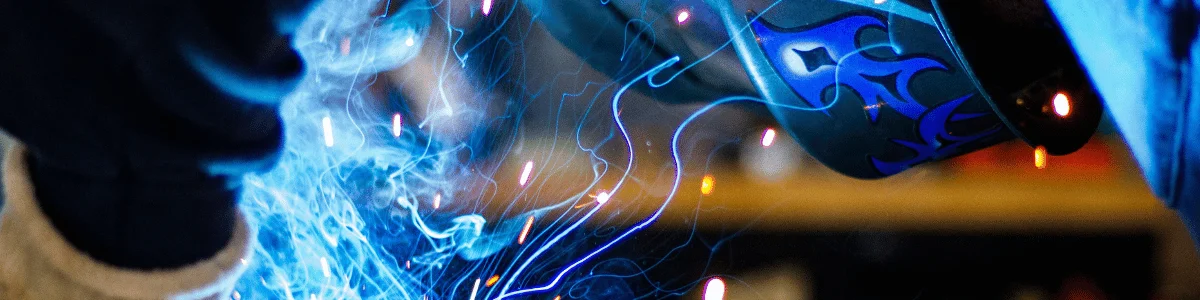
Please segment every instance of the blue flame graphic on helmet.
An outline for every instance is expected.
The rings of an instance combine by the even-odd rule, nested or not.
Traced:
[[[975,134],[964,136],[954,136],[947,131],[946,124],[955,121],[962,121],[982,117],[988,115],[981,113],[954,113],[956,109],[967,100],[976,95],[972,94],[950,101],[945,102],[930,110],[920,117],[916,125],[918,130],[921,141],[915,142],[898,139],[893,139],[892,142],[906,147],[918,153],[915,157],[900,162],[891,162],[883,161],[873,157],[870,158],[874,166],[883,174],[890,175],[903,171],[914,165],[955,154],[958,148],[964,145],[999,132],[1002,128],[994,127]]]
[[[910,90],[913,78],[922,72],[936,70],[951,71],[946,65],[931,57],[918,54],[898,55],[894,58],[879,58],[866,54],[866,49],[881,48],[896,50],[893,44],[861,45],[859,35],[868,28],[888,29],[884,19],[873,14],[861,13],[841,16],[823,24],[794,28],[783,28],[769,23],[760,18],[753,18],[750,24],[764,53],[771,62],[779,75],[803,101],[814,108],[827,107],[823,95],[826,90],[839,86],[847,87],[863,100],[871,122],[877,124],[880,108],[888,108],[913,121],[919,141],[892,138],[888,140],[916,153],[911,158],[899,161],[886,161],[873,157],[868,157],[874,167],[883,175],[894,175],[918,164],[958,154],[960,147],[1000,132],[1000,127],[993,127],[974,134],[959,136],[950,134],[947,127],[950,123],[985,117],[988,113],[955,113],[958,108],[976,94],[972,94],[940,103],[931,110],[916,100]],[[832,116],[829,111],[821,109],[825,114]]]
[[[908,88],[914,76],[926,70],[948,70],[944,64],[931,58],[918,56],[904,56],[890,61],[868,56],[858,42],[859,33],[868,28],[874,27],[886,30],[886,25],[879,17],[864,15],[850,15],[810,29],[785,29],[767,23],[760,18],[753,21],[751,25],[766,55],[774,64],[779,74],[803,100],[813,107],[824,107],[822,93],[828,88],[837,85],[848,86],[862,98],[872,121],[876,121],[881,107],[886,106],[911,119],[917,119],[927,108],[915,100]]]

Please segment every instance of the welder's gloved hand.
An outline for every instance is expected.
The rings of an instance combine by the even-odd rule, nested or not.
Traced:
[[[1194,237],[1200,237],[1200,97],[1200,77],[1195,73],[1200,59],[1200,45],[1197,36],[1200,20],[1196,0],[1049,0],[1050,7],[1058,18],[1098,90],[1101,94],[1142,170],[1151,189],[1169,206],[1176,209],[1189,227]]]
[[[67,277],[103,286],[104,278],[148,282],[113,284],[111,298],[165,298],[219,281],[231,282],[229,274],[237,275],[250,238],[236,205],[242,174],[270,169],[282,146],[282,126],[277,111],[281,101],[304,75],[303,65],[288,39],[307,8],[309,0],[236,1],[228,0],[163,1],[89,0],[0,1],[0,22],[6,29],[0,35],[0,96],[0,126],[22,144],[8,158],[5,174],[6,205],[0,229],[0,274],[0,299],[16,288],[11,280],[26,280],[9,273],[38,267],[39,263],[20,263],[16,256],[42,256]],[[174,284],[134,277],[138,274],[170,274],[212,278],[190,278]],[[134,285],[151,292],[117,291]],[[40,230],[39,222],[51,223],[53,230]],[[63,239],[64,243],[42,242],[37,239]],[[51,249],[59,243],[73,249]]]

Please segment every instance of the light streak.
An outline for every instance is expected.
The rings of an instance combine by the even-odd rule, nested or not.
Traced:
[[[519,181],[519,185],[522,186],[526,185],[533,169],[534,165],[534,161],[527,161],[520,176]]]
[[[1044,169],[1047,167],[1048,159],[1048,154],[1046,148],[1043,146],[1037,146],[1034,151],[1034,164],[1037,169]]]
[[[480,286],[481,280],[477,278],[474,282],[474,286],[473,287],[469,298],[470,300],[474,300],[477,298],[478,292]]]
[[[322,119],[322,124],[324,135],[324,142],[326,147],[333,147],[334,143],[334,140],[332,124],[330,117],[327,116]]]
[[[1057,93],[1054,97],[1052,101],[1053,110],[1057,115],[1061,117],[1065,117],[1069,115],[1071,111],[1071,104],[1068,96],[1062,93]]]
[[[527,219],[523,228],[518,238],[517,244],[524,244],[527,236],[532,227],[535,217],[531,214]]]
[[[710,195],[714,192],[715,186],[715,178],[710,174],[706,175],[702,178],[700,190],[703,195]]]
[[[776,132],[774,128],[769,128],[764,131],[762,138],[761,143],[764,148],[769,147],[773,144],[776,138]]]
[[[327,278],[332,276],[330,266],[327,260],[327,258],[323,257],[320,260],[321,269],[324,276],[325,277]]]
[[[442,197],[441,193],[437,193],[434,197],[432,206],[435,210],[439,208],[440,208]]]
[[[485,284],[486,287],[491,287],[496,283],[499,281],[500,277],[499,275],[494,275],[488,279]]]
[[[726,285],[723,279],[719,277],[713,277],[706,282],[704,289],[703,300],[724,300],[726,291]]]

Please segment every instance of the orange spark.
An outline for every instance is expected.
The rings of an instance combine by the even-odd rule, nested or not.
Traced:
[[[702,179],[700,190],[703,195],[709,195],[713,193],[715,186],[715,178],[711,175],[705,175]]]
[[[526,222],[518,238],[518,244],[523,244],[533,224],[535,218],[532,215],[528,217]]]
[[[1044,169],[1047,167],[1048,155],[1046,148],[1043,146],[1038,146],[1034,152],[1034,160],[1035,166],[1039,169]]]
[[[500,277],[499,275],[493,275],[493,276],[489,278],[486,282],[486,287],[490,287],[492,286],[499,281]]]

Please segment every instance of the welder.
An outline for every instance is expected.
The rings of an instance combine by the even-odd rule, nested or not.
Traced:
[[[277,106],[304,74],[304,66],[288,39],[308,7],[307,1],[122,1],[49,0],[0,2],[4,59],[0,68],[0,127],[17,140],[4,162],[4,206],[0,218],[0,299],[223,299],[240,273],[254,233],[236,207],[241,176],[271,168],[282,142]],[[753,93],[763,96],[774,116],[814,156],[837,171],[859,178],[882,178],[921,163],[949,158],[1017,137],[1054,156],[1079,149],[1096,128],[1103,107],[1108,107],[1155,194],[1176,210],[1195,232],[1200,212],[1200,130],[1200,102],[1191,100],[1200,81],[1191,77],[1198,15],[1192,1],[1076,0],[807,0],[785,1],[690,0],[707,13],[692,12],[692,22],[711,25],[721,34],[705,34],[699,26],[662,28],[659,34],[697,38],[687,41],[666,38],[649,41],[658,54],[679,55],[692,62],[706,56],[691,49],[713,36],[724,36],[711,49],[729,43],[751,86],[722,85],[708,80],[714,73],[683,76],[654,94],[668,101],[701,92],[706,95]],[[596,38],[570,35],[583,22],[642,14],[626,11],[641,1],[614,0],[604,9],[589,9],[600,1],[533,1],[553,35],[605,73],[619,47],[589,47]],[[863,43],[872,37],[885,43]]]

